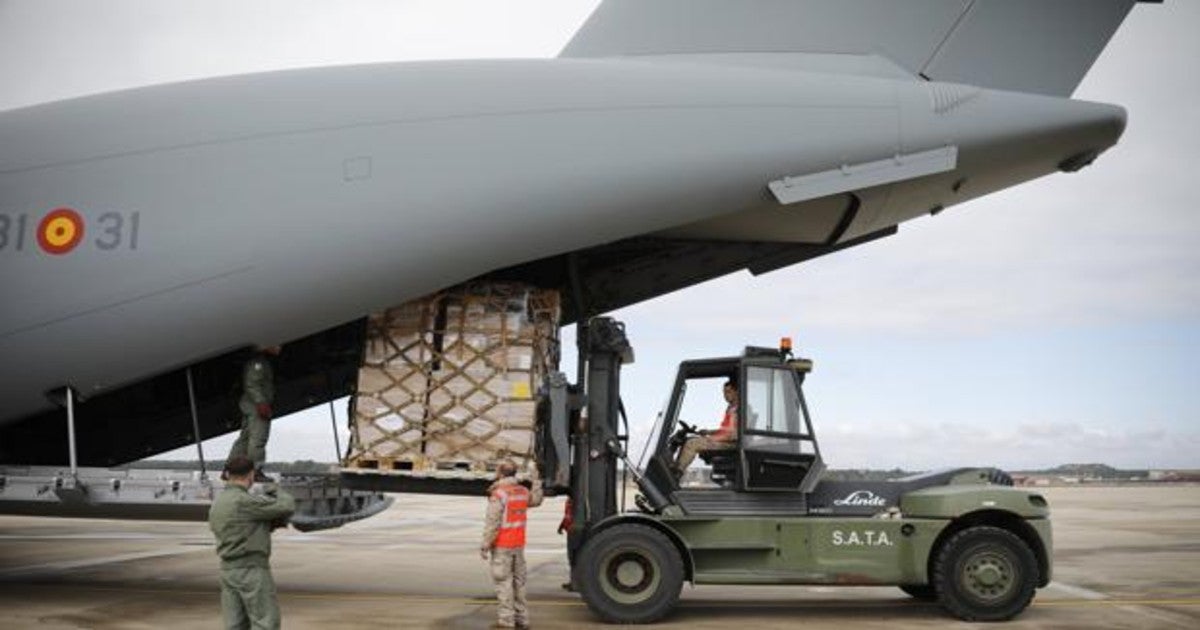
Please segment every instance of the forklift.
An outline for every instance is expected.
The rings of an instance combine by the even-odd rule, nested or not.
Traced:
[[[777,348],[747,347],[740,356],[682,362],[667,408],[658,416],[640,467],[627,455],[628,423],[620,397],[620,369],[634,357],[622,323],[601,316],[580,327],[579,383],[572,386],[561,372],[548,378],[540,396],[536,453],[547,495],[568,495],[570,584],[597,616],[611,623],[651,623],[672,612],[684,584],[895,585],[914,598],[938,602],[947,612],[963,620],[992,621],[1009,619],[1026,609],[1037,589],[1050,583],[1052,543],[1048,504],[1041,495],[1012,487],[1011,477],[994,468],[965,468],[927,473],[888,481],[822,480],[825,468],[802,388],[813,362],[793,356],[789,343]],[[679,416],[690,386],[710,386],[714,379],[731,379],[738,383],[736,443],[730,448],[700,454],[711,466],[711,483],[701,487],[681,484],[673,469],[678,448],[698,430]],[[635,509],[624,510],[625,475],[631,475],[638,491]]]

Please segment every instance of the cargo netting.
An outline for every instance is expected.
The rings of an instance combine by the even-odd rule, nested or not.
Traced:
[[[500,458],[510,457],[525,467],[533,454],[536,393],[546,374],[558,368],[560,302],[558,292],[511,283],[481,283],[466,285],[415,300],[370,317],[363,362],[358,375],[358,390],[352,402],[351,438],[346,467],[386,472],[487,471]]]

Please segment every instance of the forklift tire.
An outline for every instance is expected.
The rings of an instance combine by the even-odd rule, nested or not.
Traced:
[[[944,609],[958,618],[969,621],[999,621],[1009,619],[1023,611],[1032,600],[1039,579],[1037,563],[1034,553],[1025,542],[1009,531],[992,526],[974,526],[960,531],[947,540],[937,552],[932,584],[936,585],[938,600]]]
[[[648,526],[626,523],[613,526],[600,532],[585,542],[579,554],[573,573],[574,584],[593,613],[610,623],[649,623],[659,620],[673,609],[680,595],[684,574],[683,562],[674,544],[662,533]]]
[[[910,585],[900,585],[899,587],[903,592],[916,599],[924,601],[936,601],[937,597],[936,590],[932,584],[914,584]]]

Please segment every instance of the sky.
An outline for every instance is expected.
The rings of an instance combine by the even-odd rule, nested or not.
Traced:
[[[799,353],[816,361],[805,390],[825,459],[831,467],[927,469],[963,465],[991,465],[1016,469],[1095,461],[1126,468],[1200,468],[1200,229],[1194,180],[1200,151],[1200,75],[1184,68],[1200,56],[1200,2],[1178,1],[1136,7],[1075,93],[1075,98],[1120,104],[1130,113],[1122,142],[1080,173],[1054,175],[903,224],[898,235],[759,277],[739,273],[615,312],[626,325],[638,359],[624,370],[624,394],[638,445],[670,390],[679,360],[737,354],[745,344],[774,346],[782,335],[794,337]],[[555,56],[597,3],[593,0],[525,0],[500,3],[453,0],[321,3],[272,0],[252,2],[0,0],[0,109],[134,86],[280,68],[425,59]],[[332,459],[335,449],[328,405],[275,420],[270,459]],[[233,435],[205,442],[208,457],[224,456]],[[345,446],[345,404],[334,409]],[[711,417],[688,420],[716,426],[721,410],[717,402]],[[162,457],[191,458],[195,449],[179,449]],[[567,354],[563,370],[573,375],[573,355]]]

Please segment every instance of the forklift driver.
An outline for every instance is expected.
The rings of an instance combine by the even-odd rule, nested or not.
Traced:
[[[714,431],[708,430],[701,430],[698,435],[688,439],[680,449],[676,462],[671,469],[677,478],[681,478],[684,472],[701,451],[711,451],[730,450],[736,447],[738,432],[738,385],[736,377],[731,377],[723,385],[723,393],[727,406],[720,427]]]

